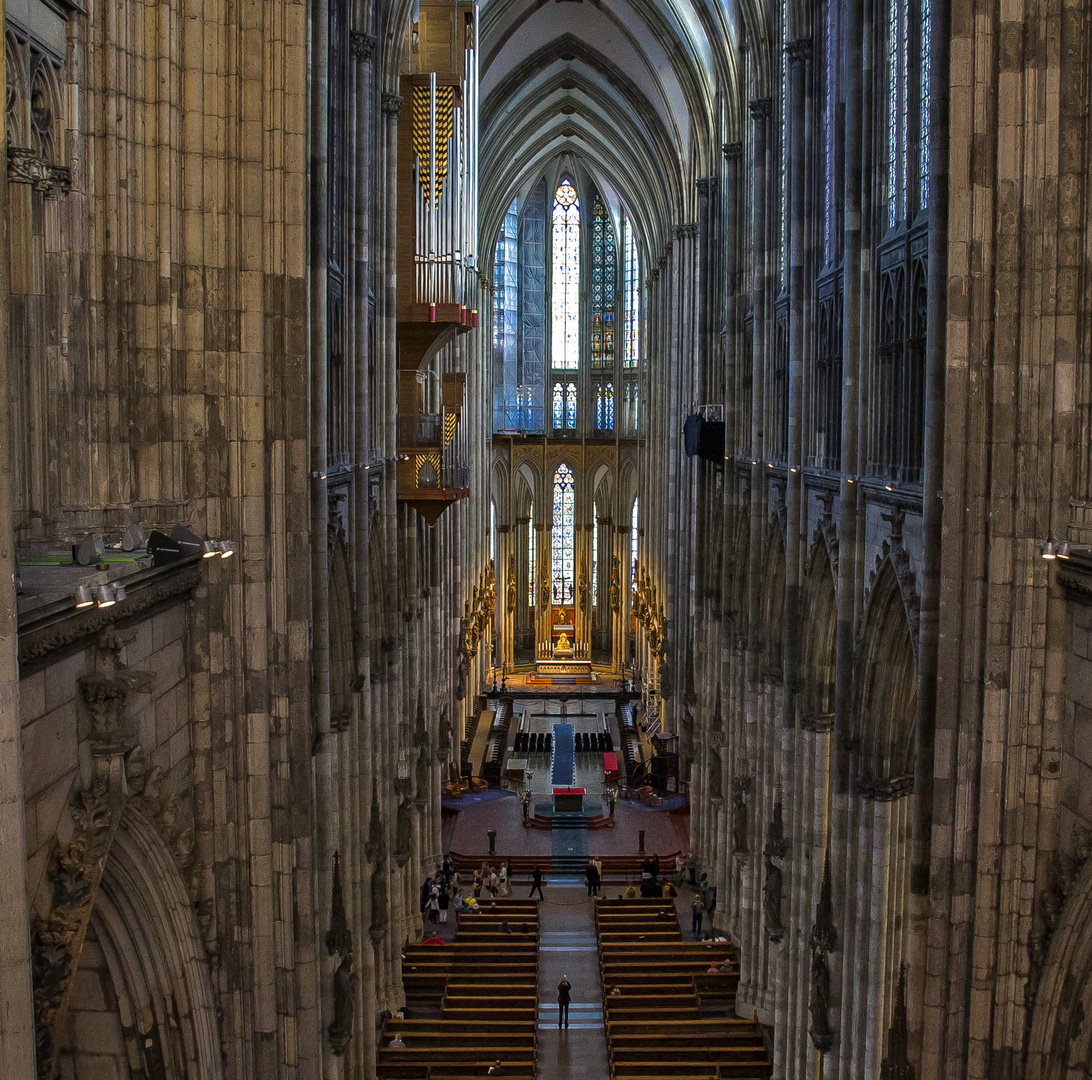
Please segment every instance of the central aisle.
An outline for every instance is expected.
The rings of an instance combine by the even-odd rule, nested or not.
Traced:
[[[571,878],[561,878],[562,885],[547,879],[544,902],[539,908],[540,928],[539,1024],[538,1080],[588,1080],[609,1076],[592,902],[583,883]],[[557,986],[563,975],[568,975],[573,988],[569,1028],[558,1032]]]

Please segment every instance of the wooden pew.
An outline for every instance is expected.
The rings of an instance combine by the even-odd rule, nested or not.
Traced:
[[[659,899],[617,900],[604,898],[596,904],[597,938],[601,977],[604,988],[604,1013],[612,1080],[701,1080],[705,1078],[739,1080],[765,1080],[771,1074],[771,1060],[759,1026],[752,1021],[733,1019],[724,1014],[732,1006],[739,975],[738,957],[731,942],[683,942],[677,919],[656,918],[664,905]],[[720,1008],[716,1016],[705,1015],[713,1008]]]

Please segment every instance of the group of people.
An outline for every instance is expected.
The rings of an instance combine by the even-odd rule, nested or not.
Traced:
[[[507,860],[503,860],[498,869],[484,861],[482,867],[474,872],[472,882],[466,885],[471,894],[464,897],[464,888],[460,873],[453,867],[446,856],[441,866],[437,867],[434,874],[427,877],[422,884],[420,895],[420,909],[430,924],[446,924],[449,910],[453,908],[457,912],[482,898],[483,893],[487,893],[495,900],[498,895],[507,896],[510,892],[510,874]]]

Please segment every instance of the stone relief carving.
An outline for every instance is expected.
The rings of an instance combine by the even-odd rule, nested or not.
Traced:
[[[112,792],[106,780],[100,778],[90,788],[78,791],[72,801],[71,810],[74,832],[68,843],[55,849],[48,868],[50,906],[46,916],[35,920],[32,932],[32,958],[39,1078],[52,1078],[56,1069],[57,1039],[65,1017],[72,980],[80,957],[93,903],[124,800],[122,792]]]

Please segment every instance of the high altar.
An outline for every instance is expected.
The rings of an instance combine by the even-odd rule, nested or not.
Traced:
[[[575,634],[575,626],[568,609],[562,607],[557,609],[550,636],[551,644],[550,655],[540,657],[536,663],[537,673],[541,676],[573,676],[590,678],[592,674],[590,659],[577,656],[574,644]]]

